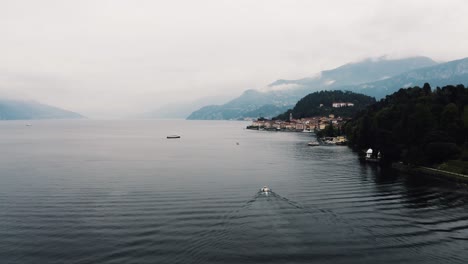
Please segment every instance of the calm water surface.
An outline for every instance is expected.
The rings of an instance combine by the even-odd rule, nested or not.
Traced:
[[[36,121],[27,126],[22,121],[0,122],[0,263],[303,263],[466,263],[468,256],[468,187],[417,177],[409,177],[360,163],[356,155],[346,147],[330,146],[308,147],[307,142],[314,136],[306,133],[279,133],[244,130],[245,122],[191,121]],[[258,189],[264,185],[270,186],[274,192],[269,195],[258,194]],[[171,134],[179,134],[183,137],[177,141],[164,138]]]

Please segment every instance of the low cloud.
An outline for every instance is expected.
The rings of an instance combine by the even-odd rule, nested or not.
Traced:
[[[295,89],[301,87],[300,85],[296,84],[277,84],[279,85],[275,85],[265,86],[257,90],[264,92],[275,91],[283,91]]]
[[[29,0],[19,1],[7,0],[0,3],[0,96],[5,96],[32,99],[82,113],[90,117],[117,117],[157,109],[166,104],[189,101],[206,96],[229,96],[242,93],[245,89],[276,90],[295,89],[292,85],[264,86],[278,79],[300,79],[317,72],[369,57],[379,58],[384,53],[390,58],[422,55],[445,61],[466,57],[468,42],[463,30],[468,27],[468,2],[461,0],[422,0],[404,1],[368,0],[346,1],[335,0],[319,1],[248,0],[228,1],[209,0],[191,1],[187,0],[163,1],[103,1],[87,0],[77,1]]]

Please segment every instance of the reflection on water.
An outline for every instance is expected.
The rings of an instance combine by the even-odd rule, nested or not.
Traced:
[[[465,263],[468,256],[468,194],[465,187],[429,178],[413,177],[359,162],[356,155],[346,147],[330,146],[308,147],[307,143],[313,135],[302,133],[276,133],[243,130],[245,123],[229,122],[152,121],[40,121],[27,128],[19,122],[0,122],[0,258],[2,263],[255,263],[263,262],[276,263]],[[264,184],[275,190],[267,195],[257,191]],[[180,140],[170,141],[164,137],[175,133],[183,135]]]

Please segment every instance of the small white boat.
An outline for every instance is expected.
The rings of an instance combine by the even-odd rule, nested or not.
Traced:
[[[271,189],[269,187],[265,186],[264,186],[259,190],[263,193],[270,193],[271,191]]]
[[[320,144],[316,141],[312,141],[308,143],[308,146],[319,146]]]
[[[168,138],[166,139],[177,139],[181,137],[178,135],[171,135],[166,137]]]

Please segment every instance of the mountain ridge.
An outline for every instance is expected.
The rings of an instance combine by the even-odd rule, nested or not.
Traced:
[[[47,119],[75,119],[86,118],[78,113],[62,109],[57,107],[44,104],[34,101],[15,100],[9,99],[0,99],[0,120],[24,120]]]
[[[296,84],[308,86],[314,85],[318,85],[317,81],[321,82],[327,86],[335,87],[342,86],[344,82],[348,84],[358,84],[378,80],[403,73],[404,72],[424,67],[434,66],[438,64],[437,62],[428,57],[422,56],[415,56],[401,59],[386,59],[386,57],[382,57],[377,59],[368,58],[357,62],[351,62],[330,70],[324,70],[312,77],[308,77],[295,80],[291,80],[279,79],[269,85],[271,87],[287,84]],[[329,82],[333,80],[333,84]]]
[[[332,90],[345,84],[349,85],[368,82],[370,80],[374,81],[389,77],[388,74],[398,74],[422,67],[437,65],[438,63],[427,57],[418,56],[401,59],[391,60],[384,58],[376,59],[368,59],[343,65],[334,69],[323,71],[314,77],[310,77],[296,80],[278,80],[268,85],[269,90],[265,91],[254,90],[252,89],[244,91],[240,96],[222,105],[210,105],[201,108],[189,115],[186,119],[234,119],[253,118],[259,116],[247,116],[247,113],[255,113],[255,110],[260,108],[265,105],[271,105],[277,108],[292,107],[302,98],[311,92],[323,90]],[[262,114],[266,117],[272,117],[278,115],[272,112]],[[284,85],[293,87],[286,87],[289,89],[280,89]]]
[[[425,83],[429,83],[432,87],[461,84],[468,85],[468,57],[459,59],[427,67],[417,69],[391,77],[387,79],[373,82],[341,87],[343,89],[365,94],[380,99],[397,91],[401,88],[405,88],[413,86],[421,86]]]

